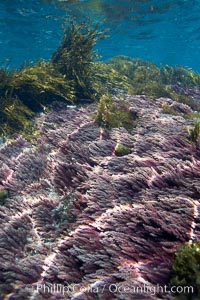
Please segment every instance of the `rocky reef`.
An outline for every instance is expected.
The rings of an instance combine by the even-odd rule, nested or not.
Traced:
[[[25,299],[70,299],[77,300],[102,299],[106,300],[115,299],[174,299],[174,295],[160,288],[169,284],[174,254],[178,246],[186,242],[200,239],[199,201],[200,197],[200,144],[190,142],[187,126],[194,126],[194,120],[186,117],[192,113],[190,107],[167,98],[151,99],[147,96],[133,96],[125,94],[121,96],[128,104],[130,112],[138,118],[136,126],[128,132],[124,127],[108,129],[99,127],[93,118],[97,108],[96,104],[73,107],[57,102],[53,103],[50,110],[39,114],[34,120],[34,127],[38,133],[36,137],[30,141],[20,136],[1,145],[0,150],[0,187],[1,191],[0,214],[0,299],[20,300]],[[116,146],[120,144],[130,151],[121,155],[115,153]],[[163,105],[173,108],[177,115],[163,112]],[[117,106],[120,99],[114,96],[113,101]],[[145,290],[144,286],[151,290]]]

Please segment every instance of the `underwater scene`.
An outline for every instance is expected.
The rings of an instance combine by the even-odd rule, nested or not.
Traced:
[[[0,5],[0,212],[0,300],[190,300],[200,300],[200,54],[200,1],[196,0],[122,0],[1,0]]]

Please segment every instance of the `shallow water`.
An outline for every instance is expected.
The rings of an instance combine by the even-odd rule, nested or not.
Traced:
[[[138,294],[140,298],[163,299],[172,299],[176,285],[178,294],[185,282],[185,292],[193,291],[193,281],[195,290],[199,291],[197,280],[189,281],[200,273],[198,252],[200,245],[199,207],[200,203],[200,75],[181,67],[156,67],[153,63],[122,56],[103,62],[92,62],[91,46],[98,35],[95,30],[72,23],[62,45],[58,47],[62,34],[61,25],[72,17],[94,23],[100,22],[103,28],[110,28],[109,37],[98,42],[96,46],[102,61],[119,54],[155,62],[159,65],[168,64],[181,64],[200,72],[199,61],[199,1],[151,1],[59,0],[55,1],[11,0],[1,0],[0,5],[0,71],[0,299],[114,299],[136,299]],[[175,254],[177,247],[189,240],[187,246]],[[41,59],[49,59],[54,52],[51,60],[28,64]],[[173,294],[168,289],[173,283]],[[178,261],[172,268],[175,257]]]
[[[200,34],[199,30],[200,26],[200,1],[192,0],[171,1],[125,0],[121,1],[91,0],[86,1],[82,0],[63,0],[51,1],[45,0],[41,1],[25,0],[2,0],[0,4],[0,62],[3,67],[19,67],[26,61],[34,61],[40,58],[48,59],[56,48],[62,35],[61,25],[62,25],[67,16],[75,16],[80,19],[89,16],[91,20],[95,22],[100,21],[104,27],[110,28],[109,37],[105,40],[98,43],[97,48],[99,53],[104,60],[115,55],[126,55],[136,58],[140,58],[152,61],[160,65],[164,64],[175,65],[183,65],[192,68],[196,71],[200,72],[200,57],[199,53],[200,43]]]

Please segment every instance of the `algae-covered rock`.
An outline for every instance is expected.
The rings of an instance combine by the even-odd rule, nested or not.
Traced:
[[[179,287],[194,287],[191,291],[191,293],[190,298],[186,298],[189,299],[195,299],[192,297],[200,296],[200,241],[195,241],[197,242],[187,243],[183,245],[184,246],[179,247],[175,254],[175,260],[173,266],[173,275],[171,281],[171,285]],[[178,298],[176,299],[180,299],[182,298]]]
[[[162,67],[160,72],[162,81],[165,84],[180,84],[183,86],[198,86],[200,83],[200,77],[198,73],[196,73],[190,69],[182,66],[174,66],[174,67],[166,65]]]
[[[163,66],[160,68],[153,63],[140,59],[136,59],[130,58],[126,56],[117,56],[110,59],[106,62],[110,67],[115,70],[119,73],[121,77],[126,76],[126,87],[128,84],[128,92],[131,94],[145,94],[153,98],[165,97],[170,98],[176,101],[181,102],[188,105],[195,110],[200,111],[200,107],[198,99],[199,97],[195,99],[193,96],[189,96],[191,92],[190,89],[196,90],[200,83],[200,74],[196,73],[185,67],[179,66],[170,67],[168,66]]]
[[[173,115],[176,116],[180,115],[180,113],[174,109],[175,108],[165,103],[162,105],[162,113],[167,114]]]
[[[107,63],[101,62],[95,62],[93,66],[94,74],[94,87],[97,95],[100,96],[107,93],[115,94],[128,93],[131,91],[131,82],[129,78],[121,72],[115,68],[116,67],[112,65]]]
[[[122,156],[130,154],[132,152],[130,148],[122,144],[118,143],[115,148],[115,155],[118,156]]]
[[[189,138],[189,139],[192,143],[197,144],[199,140],[200,134],[200,120],[196,122],[193,128],[188,128]]]
[[[0,205],[6,204],[5,203],[5,201],[8,196],[8,191],[4,189],[0,189]]]
[[[99,126],[109,129],[123,127],[128,130],[131,130],[136,126],[137,122],[137,116],[133,115],[129,109],[127,104],[126,102],[122,100],[116,105],[113,100],[111,96],[112,95],[106,94],[108,95],[103,95],[100,99],[97,109],[97,113],[95,117],[95,119]]]
[[[0,106],[0,117],[1,115],[0,122],[0,136],[7,136],[17,132],[22,134],[23,135],[31,134],[33,132],[32,121],[31,121],[35,114],[27,106],[23,104],[21,100],[17,98],[12,98],[6,97],[8,98],[1,98],[0,101],[1,105]]]

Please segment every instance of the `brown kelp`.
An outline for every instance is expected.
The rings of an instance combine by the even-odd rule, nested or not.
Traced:
[[[50,62],[42,61],[18,71],[11,72],[7,80],[1,90],[0,89],[0,94],[2,97],[6,96],[14,98],[18,98],[30,109],[35,112],[42,110],[43,106],[47,105],[53,101],[60,100],[64,100],[69,102],[74,100],[74,91],[73,82],[65,79],[65,78],[61,73],[57,72],[53,66]]]
[[[93,84],[95,75],[93,66],[96,56],[93,48],[97,41],[105,37],[105,30],[101,31],[99,30],[99,26],[98,24],[93,27],[89,26],[85,23],[77,24],[72,19],[70,26],[68,26],[64,33],[62,41],[60,45],[52,56],[51,61],[56,69],[70,80],[74,81],[76,96],[79,101],[83,100],[95,100],[97,96],[94,85]]]

